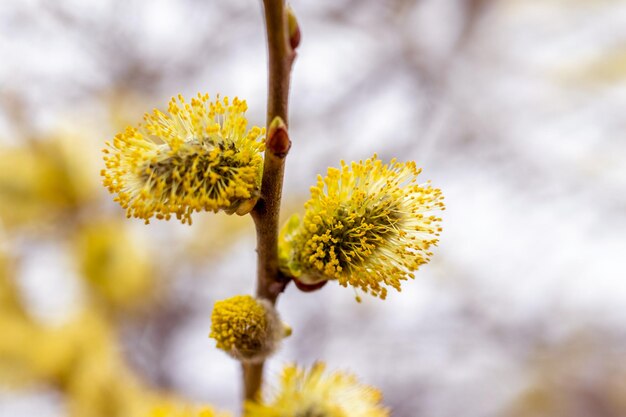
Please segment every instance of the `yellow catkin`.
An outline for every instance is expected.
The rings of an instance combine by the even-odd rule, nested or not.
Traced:
[[[258,300],[248,295],[239,295],[215,303],[211,318],[211,332],[209,336],[215,340],[217,348],[224,350],[236,359],[253,362],[265,359],[269,355],[274,352],[284,334],[280,320],[276,311],[269,303],[263,300]]]
[[[327,280],[336,280],[343,286],[349,285],[384,299],[387,293],[387,286],[401,291],[401,281],[414,277],[413,272],[429,261],[432,254],[430,247],[437,244],[441,228],[441,218],[434,213],[445,209],[441,190],[431,186],[429,182],[419,184],[417,178],[421,171],[413,162],[400,163],[393,159],[389,164],[384,164],[374,155],[372,159],[347,164],[342,161],[340,169],[329,168],[325,177],[318,176],[317,184],[311,188],[311,198],[305,205],[305,213],[302,221],[290,220],[281,233],[281,253],[285,254],[290,269],[301,281],[311,284]]]
[[[127,210],[127,216],[144,219],[147,224],[152,217],[169,220],[173,215],[184,223],[191,223],[191,213],[201,211],[208,211],[244,214],[250,211],[258,197],[263,160],[262,158],[264,129],[257,127],[247,128],[247,121],[244,115],[247,108],[246,102],[235,97],[231,102],[228,97],[212,102],[206,94],[199,94],[189,103],[180,95],[170,101],[167,113],[156,110],[144,117],[145,122],[137,127],[129,127],[112,140],[103,151],[106,169],[102,170],[103,182],[123,208]]]
[[[269,400],[260,403],[250,402],[245,403],[245,417],[303,417],[307,416],[324,417],[386,417],[390,415],[389,410],[382,405],[382,394],[377,389],[360,383],[354,375],[341,372],[326,373],[324,363],[316,363],[309,371],[293,365],[287,366],[283,371],[279,386]]]

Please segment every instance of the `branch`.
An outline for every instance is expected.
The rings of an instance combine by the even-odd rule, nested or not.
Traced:
[[[257,297],[267,299],[274,305],[279,295],[289,281],[280,273],[278,259],[278,225],[284,170],[284,162],[290,143],[287,132],[288,116],[288,99],[290,75],[295,53],[292,45],[298,46],[290,41],[287,9],[283,0],[263,0],[269,60],[267,116],[267,137],[260,199],[251,214],[255,223],[257,238]],[[252,364],[243,363],[244,399],[249,400],[258,400],[262,384],[263,362]]]

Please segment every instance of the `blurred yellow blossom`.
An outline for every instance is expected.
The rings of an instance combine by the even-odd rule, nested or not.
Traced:
[[[0,218],[7,227],[19,225],[31,221],[42,223],[52,215],[59,214],[61,210],[73,210],[94,197],[97,183],[96,177],[89,172],[89,151],[81,136],[71,133],[58,133],[49,137],[30,141],[21,146],[4,146],[0,152]]]
[[[37,330],[35,326],[27,320],[21,315],[11,312],[3,311],[0,315],[0,387],[4,387],[15,388],[31,382],[39,378],[30,361],[29,348],[30,350]]]
[[[230,414],[216,411],[212,408],[208,406],[183,406],[170,403],[155,406],[147,417],[230,417]]]
[[[191,213],[199,211],[224,211],[231,213],[245,214],[251,210],[258,197],[263,159],[262,154],[264,129],[257,127],[247,130],[247,121],[243,114],[247,108],[246,102],[235,98],[231,101],[226,97],[211,103],[208,95],[199,94],[188,103],[180,95],[170,101],[168,114],[156,110],[151,114],[145,114],[145,123],[117,135],[104,151],[106,169],[102,170],[103,182],[111,193],[117,193],[116,199],[127,212],[127,216],[141,218],[148,223],[150,218],[169,219],[173,214],[184,223],[191,223]]]
[[[311,198],[305,205],[306,212],[302,221],[296,216],[290,219],[281,232],[281,253],[282,261],[298,279],[306,284],[314,284],[327,280],[335,279],[343,286],[351,285],[384,299],[387,293],[386,285],[401,291],[401,281],[414,276],[412,272],[429,261],[432,254],[428,248],[437,244],[440,231],[440,218],[434,213],[444,209],[442,192],[428,182],[420,184],[416,180],[422,169],[417,169],[414,162],[400,163],[393,160],[388,164],[384,164],[375,156],[369,159],[348,165],[342,161],[340,169],[329,168],[326,177],[318,176],[317,185],[311,188]]]
[[[22,311],[21,302],[17,288],[12,278],[13,274],[13,266],[11,260],[1,249],[0,252],[0,316],[16,313]]]
[[[113,337],[107,323],[98,315],[93,312],[85,312],[65,324],[58,326],[46,326],[34,321],[24,314],[5,314],[0,317],[0,327],[3,331],[0,337],[0,379],[9,384],[30,382],[40,380],[62,385],[71,379],[74,374],[85,362],[84,357],[93,357],[100,361],[104,355],[112,355]]]
[[[75,245],[78,260],[82,270],[82,275],[90,285],[91,289],[108,305],[115,308],[125,307],[130,308],[137,306],[150,295],[154,282],[154,272],[151,268],[148,255],[144,248],[136,242],[124,223],[109,220],[88,224],[79,229]]]

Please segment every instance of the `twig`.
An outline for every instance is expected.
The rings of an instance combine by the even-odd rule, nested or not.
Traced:
[[[267,116],[267,137],[260,199],[251,214],[255,223],[257,238],[257,297],[266,299],[274,304],[288,281],[280,273],[278,261],[278,226],[280,205],[282,190],[285,157],[289,146],[289,139],[285,132],[288,121],[288,98],[291,67],[296,54],[290,45],[287,14],[284,0],[263,0],[267,38],[269,62]],[[264,362],[252,364],[243,364],[244,399],[249,400],[258,400],[261,388]],[[270,126],[275,118],[280,118],[284,123],[285,128],[272,130]]]

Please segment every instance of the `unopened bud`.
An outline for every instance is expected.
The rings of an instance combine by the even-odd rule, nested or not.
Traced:
[[[259,199],[259,195],[256,195],[251,198],[246,200],[243,200],[237,207],[235,211],[236,215],[242,216],[248,214],[255,206]]]
[[[290,45],[292,49],[296,49],[299,45],[301,40],[301,34],[298,22],[294,12],[290,5],[288,5],[287,8],[288,23],[289,39]]]
[[[267,135],[266,148],[276,156],[283,159],[287,154],[291,146],[291,142],[287,131],[287,127],[282,118],[278,117],[274,118],[269,127]]]
[[[303,276],[296,278],[292,278],[295,284],[298,289],[304,292],[312,292],[320,289],[325,286],[328,280],[324,279],[324,280],[312,283],[307,283],[305,274]],[[304,277],[304,281],[302,280]]]

